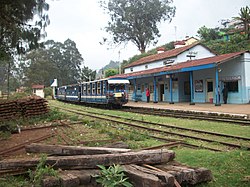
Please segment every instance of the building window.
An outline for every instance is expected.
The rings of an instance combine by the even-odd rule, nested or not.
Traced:
[[[231,81],[229,82],[225,82],[226,86],[227,87],[229,92],[238,92],[238,81]]]
[[[133,72],[133,68],[130,68],[130,71]]]
[[[148,69],[148,65],[145,65],[145,69]]]

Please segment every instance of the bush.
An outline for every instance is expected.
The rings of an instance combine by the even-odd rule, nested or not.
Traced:
[[[98,166],[101,170],[101,174],[96,176],[96,182],[100,184],[105,187],[117,187],[119,186],[130,187],[134,186],[129,182],[126,180],[129,178],[125,178],[124,179],[125,175],[121,166],[120,165],[116,165],[114,164],[113,166],[109,166],[107,169],[102,165],[98,165]]]
[[[29,171],[29,176],[32,183],[33,184],[36,186],[40,186],[42,179],[46,176],[53,176],[58,177],[58,172],[54,170],[51,166],[47,166],[46,163],[47,156],[43,154],[43,156],[42,154],[39,162],[37,166],[35,171],[34,172],[30,170]]]

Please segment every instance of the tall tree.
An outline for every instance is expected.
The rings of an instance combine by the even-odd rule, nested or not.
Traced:
[[[23,50],[33,49],[39,46],[38,42],[41,37],[45,34],[45,27],[49,24],[49,20],[48,16],[45,12],[49,9],[49,5],[43,0],[20,0],[16,1],[6,0],[1,0],[0,7],[0,50],[9,53],[13,54],[13,52],[22,53],[25,51]]]
[[[147,46],[151,43],[157,43],[157,39],[160,35],[157,25],[159,22],[169,20],[171,21],[172,18],[175,14],[175,7],[171,7],[172,0],[107,0],[109,1],[101,0],[100,3],[101,7],[108,13],[111,19],[108,23],[108,25],[105,29],[108,33],[112,35],[112,41],[114,44],[118,44],[130,42],[134,43],[141,52],[144,53]],[[105,38],[103,42],[107,41]]]
[[[108,77],[116,75],[119,73],[117,69],[108,69],[106,70],[105,71],[105,77]]]
[[[68,39],[63,43],[59,42],[55,42],[52,40],[45,42],[45,46],[49,48],[49,58],[52,63],[55,64],[56,68],[58,69],[59,73],[58,75],[55,75],[57,78],[60,84],[64,85],[69,84],[73,84],[77,82],[80,78],[80,73],[81,69],[80,67],[83,63],[83,59],[81,55],[76,46],[75,42],[69,39]]]
[[[86,82],[88,81],[95,80],[96,78],[96,71],[94,71],[85,66],[81,69],[80,79],[82,82]]]
[[[12,69],[14,68],[13,64],[14,55],[23,53],[28,50],[36,48],[39,46],[39,39],[45,35],[45,28],[49,23],[49,19],[46,13],[49,9],[49,5],[43,0],[1,0],[0,7],[0,61],[6,61],[5,58],[12,59],[7,61],[7,65],[8,69],[5,73],[4,77],[8,78],[4,80],[7,84],[8,95],[9,95],[10,85],[9,81],[12,73]],[[0,69],[4,69],[4,65],[0,64]],[[0,88],[0,89],[4,90],[4,88]]]
[[[250,38],[250,9],[247,5],[246,7],[242,7],[240,10],[239,16],[237,17],[233,17],[233,19],[237,21],[236,25],[239,25],[244,27],[244,31],[247,36],[248,41]]]
[[[20,66],[21,69],[22,67],[24,76],[23,77],[24,79],[23,81],[27,87],[33,84],[42,84],[46,86],[50,86],[50,81],[54,79],[59,73],[59,71],[56,66],[49,58],[49,50],[41,48],[39,48],[41,49],[33,50],[26,55],[26,60],[21,63]]]
[[[204,26],[200,28],[199,29],[197,32],[200,38],[206,41],[213,40],[215,40],[221,38],[219,34],[219,32],[218,28],[208,28],[205,26]]]
[[[43,84],[49,87],[50,81],[57,77],[59,85],[65,85],[77,83],[80,79],[80,71],[81,71],[80,67],[83,63],[83,59],[76,46],[75,42],[69,39],[67,39],[64,43],[58,42],[51,40],[45,42],[45,48],[34,50],[26,54],[25,58],[20,66],[23,70],[24,83],[28,86],[32,84]]]

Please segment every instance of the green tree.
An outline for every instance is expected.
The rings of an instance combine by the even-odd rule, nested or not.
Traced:
[[[94,71],[85,66],[81,69],[80,78],[80,80],[83,82],[92,81],[90,80],[95,80],[96,78],[96,71]]]
[[[100,3],[101,7],[108,13],[111,19],[108,23],[108,25],[105,29],[112,37],[112,43],[117,44],[131,42],[136,45],[139,50],[144,53],[147,46],[151,43],[157,44],[157,39],[160,35],[157,25],[159,22],[169,20],[171,21],[172,18],[175,14],[175,7],[171,7],[172,0],[117,0],[108,0],[108,2],[101,0]],[[108,41],[104,38],[104,42]]]
[[[7,71],[4,71],[4,75],[1,75],[2,79],[4,76],[4,84],[0,86],[0,89],[4,91],[7,90],[9,96],[9,91],[15,87],[10,88],[10,79],[17,86],[13,70],[15,67],[13,61],[14,55],[18,54],[22,54],[29,50],[34,49],[40,46],[39,39],[46,35],[45,31],[45,27],[49,24],[49,19],[46,13],[49,9],[49,5],[43,0],[20,0],[16,1],[6,0],[1,0],[0,7],[0,69],[6,69],[6,61],[7,63]]]
[[[21,62],[20,61],[22,69],[23,67],[24,81],[26,86],[30,86],[33,84],[42,84],[46,86],[50,86],[50,80],[54,79],[56,75],[59,75],[59,71],[54,63],[49,58],[49,50],[41,48],[40,49],[34,50],[30,52],[26,55],[25,60]]]
[[[33,49],[39,46],[38,42],[41,37],[45,34],[44,28],[49,24],[49,19],[46,13],[49,9],[49,5],[43,0],[21,0],[15,1],[5,0],[1,0],[0,7],[0,51],[5,51],[6,53],[13,54],[13,52],[22,53],[28,49]]]
[[[82,65],[84,61],[81,55],[76,46],[75,42],[69,39],[63,42],[65,43],[57,42],[56,42],[52,40],[45,42],[45,46],[49,49],[48,52],[48,57],[51,63],[52,63],[56,66],[58,74],[54,74],[54,75],[58,80],[59,84],[63,85],[72,84],[76,83],[80,78],[80,74],[81,70],[80,66]]]
[[[233,17],[233,19],[237,21],[236,25],[242,26],[244,27],[244,31],[247,36],[248,41],[250,38],[250,26],[249,28],[250,22],[250,9],[247,5],[246,7],[242,7],[240,10],[240,12],[238,17]]]
[[[108,69],[106,70],[105,71],[105,77],[108,77],[116,75],[119,73],[117,69]]]
[[[219,34],[219,30],[216,28],[212,29],[214,28],[208,28],[205,26],[204,26],[200,28],[199,29],[197,32],[199,36],[202,40],[208,41],[211,40],[215,40],[221,38]]]
[[[57,78],[59,85],[64,85],[77,83],[80,79],[81,68],[80,67],[83,62],[83,59],[76,46],[75,42],[69,39],[67,39],[64,43],[58,42],[51,40],[45,42],[45,48],[34,50],[26,54],[20,65],[20,69],[22,69],[25,85],[29,86],[32,84],[43,84],[49,87],[52,79]]]

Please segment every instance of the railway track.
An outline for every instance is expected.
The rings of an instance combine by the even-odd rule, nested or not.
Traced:
[[[28,145],[32,143],[37,143],[52,137],[55,136],[55,133],[53,133],[40,137],[39,138],[24,142],[17,145],[4,150],[0,152],[0,156],[4,156],[10,153],[12,153],[19,150],[24,149],[26,145]]]
[[[225,134],[218,133],[201,130],[197,130],[189,128],[185,128],[171,125],[154,123],[155,122],[150,122],[139,120],[125,118],[120,116],[116,116],[108,114],[101,114],[96,112],[92,112],[78,109],[77,111],[72,109],[72,108],[67,107],[67,109],[57,106],[59,109],[70,112],[80,115],[84,115],[90,117],[121,124],[131,127],[157,133],[161,133],[179,137],[183,138],[187,138],[207,142],[220,144],[226,146],[233,148],[240,148],[244,147],[248,150],[250,150],[250,147],[248,147],[248,141],[250,141],[250,138]],[[245,141],[247,141],[247,146],[243,146],[240,144],[231,143],[227,141],[223,141],[219,140],[222,136],[225,139],[233,139],[236,141],[240,140]],[[207,138],[202,136],[211,134],[212,138]],[[183,132],[174,131],[172,130],[175,129],[180,130]],[[189,132],[193,132],[197,135],[189,134]],[[169,130],[162,129],[162,127],[165,127]],[[148,127],[149,125],[153,127]],[[131,121],[129,122],[126,121]],[[196,134],[198,133],[199,135]]]
[[[182,111],[176,110],[169,110],[150,108],[134,107],[130,107],[124,106],[122,109],[122,111],[137,113],[141,113],[151,115],[156,115],[164,117],[183,118],[189,119],[204,120],[214,121],[219,122],[232,123],[241,125],[246,126],[250,125],[250,119],[246,119],[242,117],[236,116],[230,116],[223,114],[224,115],[219,115],[215,113],[207,114],[199,112]]]
[[[32,139],[28,141],[23,142],[16,145],[8,148],[4,150],[0,151],[0,157],[4,157],[17,151],[24,149],[26,145],[32,144],[33,143],[37,143],[51,138],[55,136],[60,136],[66,144],[70,144],[71,143],[69,140],[65,139],[65,127],[70,128],[72,127],[70,125],[76,124],[74,123],[69,124],[62,122],[64,121],[60,121],[60,124],[54,125],[48,125],[33,127],[20,128],[20,132],[27,131],[35,131],[45,129],[52,129],[52,132],[48,134],[41,136],[37,138]],[[59,127],[64,132],[62,132],[57,129]],[[13,131],[13,133],[18,133],[18,131]]]

